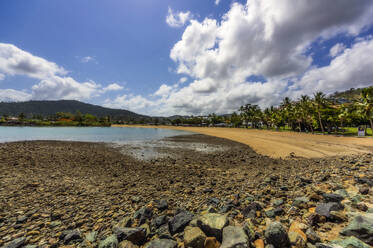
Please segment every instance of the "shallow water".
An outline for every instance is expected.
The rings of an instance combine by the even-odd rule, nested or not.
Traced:
[[[141,128],[109,127],[6,127],[0,126],[0,142],[24,141],[27,140],[50,140],[71,141],[100,142],[124,144],[141,142],[146,141],[156,141],[168,137],[180,135],[192,134],[191,132],[153,128]]]

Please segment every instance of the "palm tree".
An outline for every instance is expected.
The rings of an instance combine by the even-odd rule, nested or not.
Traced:
[[[373,85],[372,87],[366,88],[362,90],[361,94],[361,98],[359,102],[357,102],[357,106],[359,110],[360,113],[368,120],[369,120],[372,131],[373,129]]]
[[[321,129],[324,134],[324,127],[322,122],[321,113],[323,109],[324,109],[327,104],[327,100],[324,93],[322,92],[316,92],[314,95],[314,103],[313,101],[317,114],[318,114],[318,118]]]

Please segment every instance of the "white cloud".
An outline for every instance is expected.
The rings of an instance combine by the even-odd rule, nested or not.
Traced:
[[[160,87],[154,94],[156,96],[166,97],[167,96],[171,93],[172,87],[165,84],[162,84]]]
[[[26,101],[31,99],[31,94],[25,92],[12,89],[0,89],[0,102],[7,102],[22,101]]]
[[[346,46],[342,43],[338,43],[334,45],[330,50],[329,54],[331,57],[335,57],[341,53],[342,53],[345,48],[346,50]]]
[[[5,79],[5,75],[0,73],[0,81],[1,81]]]
[[[103,88],[103,92],[114,91],[118,91],[124,89],[124,87],[116,83],[111,83],[113,84],[109,84],[107,87]]]
[[[215,5],[219,5],[219,4],[221,0],[215,0]]]
[[[171,27],[181,27],[185,25],[192,17],[191,13],[189,11],[185,12],[174,12],[169,6],[168,10],[168,14],[166,18],[166,23]]]
[[[94,57],[88,56],[84,56],[86,57],[83,57],[80,59],[81,63],[86,63],[94,61],[96,61]]]

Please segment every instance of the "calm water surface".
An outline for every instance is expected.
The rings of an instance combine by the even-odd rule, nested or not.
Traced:
[[[132,128],[110,127],[0,127],[0,142],[20,141],[29,140],[50,140],[73,141],[98,142],[130,143],[135,142],[159,140],[168,137],[179,135],[193,134],[190,132],[164,129],[150,128]]]

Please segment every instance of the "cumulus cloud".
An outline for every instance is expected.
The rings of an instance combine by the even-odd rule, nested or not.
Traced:
[[[67,72],[63,67],[59,66],[55,63],[34,55],[19,48],[11,44],[0,43],[0,78],[2,78],[6,75],[12,76],[17,75],[22,75],[39,80],[40,81],[31,87],[30,93],[26,93],[22,91],[18,91],[10,89],[1,90],[1,100],[12,101],[10,100],[19,101],[33,99],[47,100],[68,99],[73,99],[77,100],[88,99],[92,97],[97,96],[104,92],[121,89],[121,86],[117,84],[111,84],[104,88],[100,85],[92,81],[83,82],[79,82],[72,78],[73,77],[66,76]]]
[[[338,43],[334,45],[330,50],[329,54],[331,57],[335,57],[341,53],[346,47],[345,45],[341,43]]]
[[[168,10],[168,14],[166,18],[166,22],[170,27],[174,27],[176,28],[184,26],[192,17],[191,13],[189,11],[185,12],[174,12],[169,6]]]
[[[25,92],[12,89],[0,89],[0,102],[7,102],[22,101],[26,101],[31,99],[31,94]]]
[[[104,88],[103,89],[102,91],[104,92],[113,91],[118,91],[124,89],[124,87],[116,83],[111,83],[113,84],[110,84]]]

